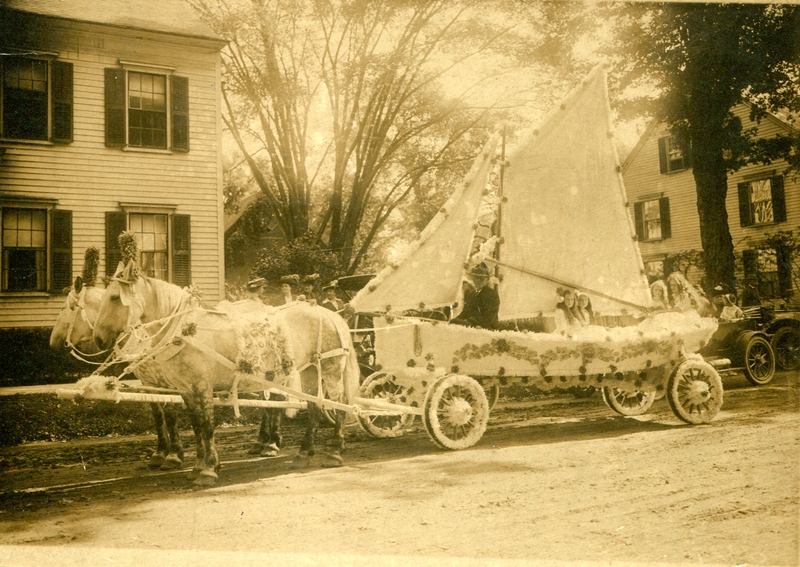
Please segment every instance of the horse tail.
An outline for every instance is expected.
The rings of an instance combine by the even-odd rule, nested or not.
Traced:
[[[355,349],[353,345],[349,325],[339,316],[335,314],[331,319],[334,323],[337,332],[340,338],[341,348],[347,351],[344,357],[344,365],[342,369],[342,382],[344,397],[344,403],[349,404],[354,404],[360,389],[360,369]],[[327,315],[332,313],[328,310]]]

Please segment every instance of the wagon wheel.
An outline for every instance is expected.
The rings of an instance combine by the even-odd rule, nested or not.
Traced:
[[[783,370],[795,370],[800,368],[800,330],[793,327],[782,327],[772,337],[771,344],[775,357],[776,364]]]
[[[479,441],[485,431],[489,414],[489,406],[485,391],[480,384],[469,376],[459,375],[447,375],[438,379],[426,392],[424,406],[423,421],[430,437],[440,447],[452,449],[464,449],[470,447]]]
[[[709,364],[701,360],[691,359],[685,361],[679,365],[670,377],[667,390],[667,397],[672,410],[679,419],[691,424],[709,423],[717,414],[722,405],[723,399],[723,392],[722,381],[717,371]]]
[[[373,415],[365,414],[357,414],[358,420],[363,429],[372,436],[380,438],[390,438],[402,436],[405,429],[410,425],[414,418],[414,414]],[[393,375],[382,372],[378,372],[369,377],[361,388],[361,397],[379,399],[387,402],[401,405],[405,404],[404,393],[404,388],[396,383]]]
[[[743,365],[744,376],[754,385],[763,385],[768,383],[772,380],[775,370],[775,356],[769,343],[764,337],[751,334],[746,334],[739,341],[741,346],[737,345],[738,348],[742,348],[741,354]]]
[[[605,386],[601,391],[604,402],[613,410],[618,413],[625,416],[634,416],[641,415],[647,412],[653,403],[656,395],[655,391],[646,392],[638,391],[629,392],[610,386]]]
[[[487,398],[489,410],[493,409],[499,399],[500,395],[500,384],[493,384],[487,388],[483,388]]]

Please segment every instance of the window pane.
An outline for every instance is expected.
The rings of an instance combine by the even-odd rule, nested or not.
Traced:
[[[44,231],[46,230],[46,217],[47,219],[46,211],[42,210],[32,210],[32,217],[31,221],[33,230]]]
[[[20,210],[17,217],[18,229],[25,230],[30,230],[32,225],[31,216],[31,211],[25,210]]]
[[[31,247],[32,243],[31,232],[28,230],[24,231],[18,231],[17,235],[18,237],[18,241],[17,246],[22,247]]]
[[[774,217],[772,205],[772,188],[770,179],[757,180],[750,183],[750,198],[754,224],[761,224],[774,222]]]
[[[644,211],[643,211],[645,222],[645,239],[657,239],[661,237],[660,205],[658,199],[644,202]]]
[[[45,61],[16,57],[3,58],[2,72],[3,76],[2,108],[3,128],[3,136],[7,138],[47,140],[48,136],[48,108],[47,77],[48,63]]]
[[[17,234],[16,230],[3,230],[3,242],[4,246],[9,247],[13,247],[17,246]]]
[[[34,248],[44,248],[46,245],[46,233],[42,231],[33,231],[31,234],[32,241],[31,243]]]
[[[166,77],[162,75],[129,72],[129,131],[128,142],[131,146],[161,148],[166,148],[167,116],[165,88],[166,90]]]

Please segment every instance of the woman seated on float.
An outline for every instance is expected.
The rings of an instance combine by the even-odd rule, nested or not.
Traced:
[[[668,292],[667,287],[663,280],[660,279],[653,282],[650,286],[651,294],[653,302],[653,307],[658,310],[666,310],[670,308],[668,297]]]
[[[588,326],[594,324],[594,315],[593,310],[589,296],[584,292],[579,292],[577,299],[577,312],[578,318],[582,326]]]
[[[693,310],[697,312],[703,317],[710,316],[713,312],[710,302],[697,291],[680,272],[673,272],[667,277],[668,298],[672,309],[682,312]]]
[[[572,334],[583,327],[578,310],[576,299],[576,295],[573,290],[567,289],[562,291],[562,298],[556,306],[555,315],[555,334],[568,335]]]

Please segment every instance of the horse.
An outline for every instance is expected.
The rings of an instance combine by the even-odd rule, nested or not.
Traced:
[[[298,301],[275,309],[253,301],[238,309],[208,310],[196,305],[187,291],[170,283],[140,274],[134,261],[120,265],[104,293],[92,337],[99,348],[110,348],[121,333],[127,329],[137,341],[128,340],[126,347],[137,342],[143,346],[128,351],[137,358],[133,364],[157,364],[164,384],[179,391],[189,412],[197,443],[197,461],[190,475],[196,486],[211,486],[218,480],[219,461],[214,440],[213,397],[215,392],[226,392],[235,399],[239,392],[256,392],[292,383],[293,378],[299,378],[302,394],[307,400],[309,420],[299,454],[309,460],[315,453],[315,437],[323,412],[315,400],[326,394],[329,399],[340,404],[353,404],[358,391],[359,367],[346,322],[338,315],[320,306]],[[340,466],[345,445],[343,432],[346,412],[340,407],[335,410],[334,435],[324,466]]]
[[[66,350],[83,362],[98,365],[105,359],[109,351],[99,349],[93,339],[93,330],[104,290],[91,285],[85,285],[82,278],[78,276],[69,292],[64,306],[58,316],[50,336],[50,348],[60,352]],[[183,465],[184,451],[177,425],[177,411],[170,406],[157,403],[150,404],[157,435],[157,447],[149,459],[148,467],[164,470],[178,469]],[[146,369],[139,369],[133,374],[144,383]]]

